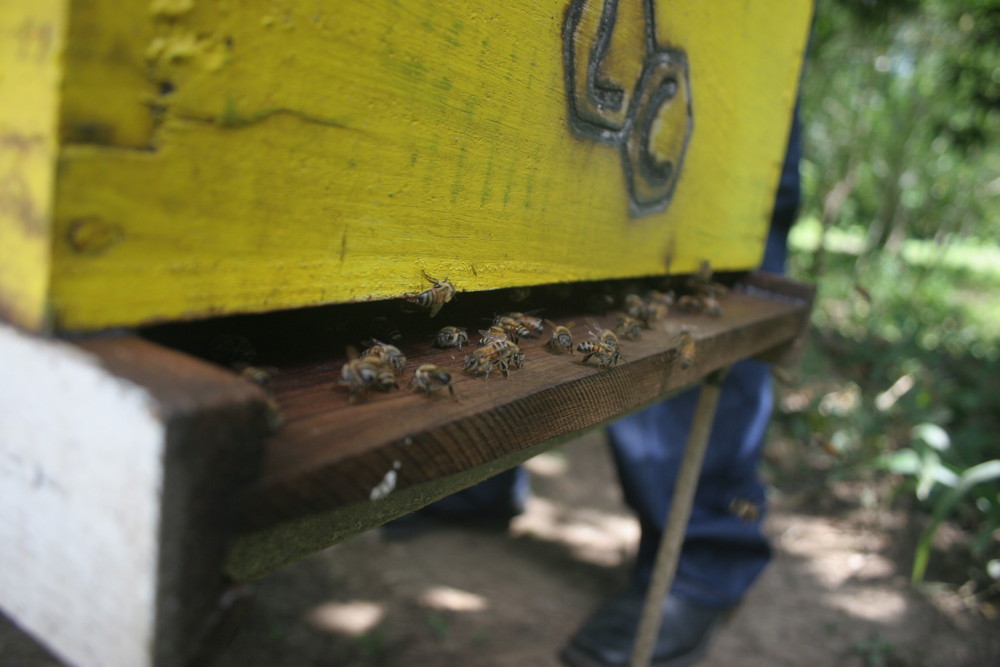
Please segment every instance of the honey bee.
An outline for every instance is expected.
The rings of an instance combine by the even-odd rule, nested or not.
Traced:
[[[513,320],[522,326],[526,330],[531,333],[523,337],[540,336],[544,333],[543,319],[532,315],[518,312],[512,312],[504,316]]]
[[[458,400],[454,388],[451,384],[451,373],[444,368],[431,364],[423,364],[416,369],[410,383],[411,388],[415,390],[424,391],[429,398],[434,391],[439,391],[447,388],[452,397],[457,401]]]
[[[586,363],[591,357],[596,357],[600,368],[606,368],[621,362],[620,346],[616,335],[611,330],[605,330],[599,335],[591,332],[592,340],[584,341],[577,346],[577,350],[585,354],[580,363]]]
[[[386,391],[397,386],[394,370],[388,363],[376,357],[370,357],[353,358],[346,362],[342,368],[338,384],[347,387],[350,393],[350,402],[354,402],[360,396],[364,396],[371,389]]]
[[[509,300],[513,303],[520,303],[526,301],[530,296],[533,288],[526,286],[521,287],[511,288],[508,291]]]
[[[369,344],[371,345],[360,355],[363,357],[374,357],[381,360],[386,363],[396,372],[402,372],[405,366],[406,358],[397,347],[372,339]]]
[[[621,314],[620,313],[615,331],[619,336],[633,340],[640,338],[641,334],[642,326],[639,321],[627,315]]]
[[[702,313],[711,317],[720,317],[723,311],[719,302],[713,296],[702,296],[701,301],[702,309]]]
[[[477,374],[483,373],[485,378],[488,378],[490,372],[495,368],[499,367],[505,377],[509,375],[508,371],[509,365],[494,346],[490,345],[486,345],[481,347],[477,348],[467,355],[464,363],[464,369],[469,372]]]
[[[718,317],[722,315],[722,309],[720,303],[713,297],[703,294],[698,295],[683,295],[678,301],[678,305],[680,309],[686,312],[697,314],[701,314],[713,317]]]
[[[217,334],[211,341],[211,358],[223,364],[251,364],[257,356],[257,351],[252,342],[246,337],[239,334]]]
[[[483,373],[486,378],[494,368],[499,368],[505,377],[509,377],[509,368],[523,368],[524,355],[516,344],[505,338],[503,339],[496,338],[467,355],[464,366],[465,370],[475,373]]]
[[[527,338],[531,336],[531,331],[516,319],[505,315],[496,317],[493,323],[493,327],[498,327],[503,330],[512,342],[517,343],[522,338]]]
[[[649,300],[654,303],[659,304],[667,308],[674,304],[675,300],[675,294],[671,291],[667,292],[663,292],[656,290],[651,290],[649,293]]]
[[[494,325],[487,330],[479,330],[481,337],[479,343],[481,345],[487,345],[497,340],[504,341],[509,341],[510,339],[506,330],[498,325]]]
[[[629,317],[640,322],[643,328],[650,329],[653,322],[660,320],[666,317],[669,311],[668,305],[660,302],[648,301],[635,294],[630,294],[625,297],[624,304],[625,314]]]
[[[271,377],[271,372],[266,369],[254,366],[246,365],[236,365],[240,372],[241,377],[263,388],[267,388],[270,383]]]
[[[430,317],[434,317],[441,309],[445,303],[447,303],[453,299],[456,293],[456,288],[445,278],[442,282],[430,276],[426,272],[422,272],[424,278],[431,282],[432,286],[428,289],[415,295],[411,294],[403,295],[408,302],[426,310],[430,310]]]
[[[605,293],[592,294],[586,298],[586,309],[603,315],[608,311],[615,307],[615,299],[611,294]]]
[[[434,345],[439,348],[449,348],[453,347],[461,350],[464,344],[468,343],[469,337],[466,329],[458,327],[448,326],[439,330],[435,336]]]
[[[682,331],[679,335],[678,358],[682,369],[689,369],[695,360],[695,339],[686,331]]]
[[[553,330],[552,336],[545,346],[553,353],[560,354],[567,352],[572,355],[574,353],[572,331],[573,323],[571,322],[564,326],[559,325],[547,320],[548,323]]]
[[[746,523],[750,523],[759,520],[761,510],[760,506],[744,498],[733,498],[729,505],[729,511]]]
[[[370,331],[373,339],[388,341],[391,344],[397,345],[401,342],[403,338],[401,333],[398,328],[385,317],[380,316],[373,319],[370,325]]]
[[[706,260],[700,263],[698,271],[687,279],[686,283],[688,288],[693,292],[704,297],[714,298],[724,296],[728,293],[728,289],[720,283],[713,281],[713,271],[709,262]]]
[[[694,313],[700,312],[702,309],[702,303],[699,297],[692,295],[683,295],[678,299],[677,304],[679,309],[685,312]]]

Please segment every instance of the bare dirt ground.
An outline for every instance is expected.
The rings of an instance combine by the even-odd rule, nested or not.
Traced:
[[[598,432],[531,461],[534,495],[526,513],[514,521],[508,533],[449,528],[425,533],[407,541],[389,541],[377,530],[301,561],[255,583],[256,603],[248,621],[215,667],[440,666],[555,667],[558,649],[590,611],[625,582],[638,529],[620,498],[609,454]],[[722,632],[703,664],[707,667],[801,666],[974,667],[1000,665],[1000,623],[983,618],[982,609],[970,609],[953,590],[917,593],[908,587],[906,549],[894,548],[894,516],[844,512],[814,512],[818,490],[809,502],[776,492],[767,526],[776,550],[774,562]],[[51,667],[60,663],[0,616],[0,667]]]

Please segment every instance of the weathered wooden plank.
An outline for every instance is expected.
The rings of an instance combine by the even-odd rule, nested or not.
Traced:
[[[14,619],[72,665],[103,667],[179,666],[195,656],[211,632],[208,625],[225,586],[220,565],[234,521],[232,494],[256,474],[264,425],[264,401],[258,389],[219,368],[135,338],[118,337],[73,345],[31,337],[0,325],[0,360],[6,380],[0,384],[0,561],[0,604]]]
[[[461,373],[463,353],[430,348],[427,335],[403,346],[410,367],[431,362],[452,369],[458,403],[445,396],[429,399],[406,390],[373,395],[361,403],[349,404],[347,393],[332,386],[344,357],[308,360],[276,369],[271,386],[286,423],[267,442],[263,474],[245,498],[245,533],[235,545],[228,568],[237,578],[256,576],[280,564],[374,526],[513,465],[549,447],[557,439],[603,423],[689,385],[713,370],[790,342],[800,334],[808,316],[808,293],[771,278],[766,291],[760,286],[731,292],[723,302],[724,316],[673,315],[635,341],[623,340],[624,364],[604,370],[580,363],[580,355],[555,355],[545,351],[542,340],[521,341],[527,358],[524,368],[505,378],[497,373],[486,379]],[[697,344],[692,364],[677,362],[679,331],[689,331]],[[561,311],[556,321],[576,320],[577,340],[585,338],[587,311]],[[616,313],[591,318],[601,326],[613,326]],[[566,299],[579,307],[583,299]],[[755,278],[748,285],[764,284]]]
[[[758,262],[786,137],[811,6],[806,0],[748,3],[683,0],[560,0],[464,3],[387,0],[316,5],[241,2],[68,0],[65,70],[58,122],[61,134],[49,244],[52,265],[30,299],[35,312],[49,308],[58,328],[85,329],[307,305],[394,297],[426,287],[421,270],[466,290],[692,271],[706,257],[719,269],[751,268]]]

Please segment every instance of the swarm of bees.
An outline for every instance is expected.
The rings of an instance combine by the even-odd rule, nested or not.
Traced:
[[[615,294],[608,290],[593,294],[592,304],[602,313],[615,318],[611,329],[605,328],[590,320],[589,336],[583,341],[574,340],[573,323],[560,324],[537,316],[535,312],[507,312],[493,316],[488,328],[478,330],[478,343],[465,353],[462,367],[465,372],[485,378],[498,371],[505,377],[525,364],[525,340],[543,338],[547,325],[552,335],[543,344],[549,352],[558,355],[581,353],[580,363],[608,369],[624,361],[622,341],[640,341],[645,331],[652,330],[675,308],[680,311],[715,316],[723,314],[719,299],[727,289],[713,280],[711,266],[705,261],[696,274],[680,281],[667,282],[664,291],[650,290]],[[351,354],[343,367],[337,384],[347,388],[352,403],[374,391],[387,391],[399,387],[407,360],[397,345],[403,340],[398,330],[384,318],[376,318],[371,327],[373,336],[360,354]],[[420,364],[409,378],[409,388],[430,397],[447,391],[456,401],[452,370],[433,364]],[[422,292],[403,295],[407,303],[434,316],[455,297],[456,288],[447,278],[440,280],[422,272],[430,287]],[[440,349],[463,349],[471,343],[469,328],[444,325],[433,334],[432,345]],[[694,337],[686,330],[678,335],[675,359],[682,370],[690,368],[695,362],[696,345]],[[668,289],[676,286],[682,294],[678,297]]]
[[[430,317],[436,316],[443,306],[454,298],[456,291],[455,286],[446,279],[440,281],[423,272],[423,277],[433,284],[428,290],[415,294],[408,294],[404,296],[407,302],[429,312]]]

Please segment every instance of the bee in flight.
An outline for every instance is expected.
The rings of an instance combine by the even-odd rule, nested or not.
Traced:
[[[454,388],[451,383],[451,373],[442,367],[431,364],[423,364],[417,368],[410,382],[410,386],[415,390],[424,391],[429,398],[432,394],[432,392],[447,389],[456,402],[458,401]]]
[[[562,354],[567,352],[572,355],[574,351],[573,344],[573,339],[571,331],[574,323],[571,322],[564,326],[558,325],[550,321],[546,320],[553,330],[552,337],[546,344],[547,348],[552,352],[558,354]]]
[[[442,282],[430,276],[425,272],[422,272],[425,279],[432,283],[432,286],[428,289],[415,295],[411,294],[403,295],[408,302],[426,310],[430,310],[430,317],[433,317],[440,311],[444,304],[450,302],[454,297],[456,293],[456,289],[453,284],[449,282],[447,277]]]
[[[405,366],[406,358],[397,347],[373,339],[369,343],[369,347],[361,353],[361,357],[375,357],[385,362],[396,372],[402,372]]]
[[[729,505],[729,511],[746,523],[757,521],[760,517],[761,510],[760,506],[744,498],[733,498]]]
[[[463,328],[450,326],[446,326],[439,330],[435,336],[434,345],[439,348],[456,348],[460,350],[468,342],[469,338],[467,331]]]

